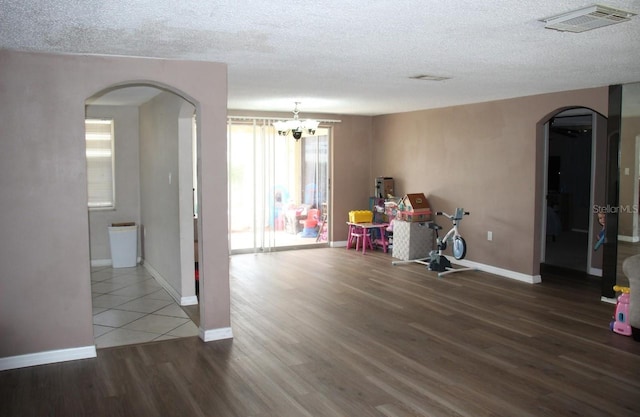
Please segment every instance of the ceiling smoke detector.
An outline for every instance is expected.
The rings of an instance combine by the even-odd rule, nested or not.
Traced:
[[[621,10],[606,6],[596,4],[591,6],[563,14],[539,20],[546,23],[545,28],[569,32],[578,33],[602,27],[627,21],[637,14],[630,12]]]

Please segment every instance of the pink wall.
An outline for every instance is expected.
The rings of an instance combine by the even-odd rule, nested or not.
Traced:
[[[35,54],[0,50],[0,187],[3,196],[0,200],[0,328],[2,332],[0,359],[32,353],[93,345],[89,249],[84,132],[85,99],[110,86],[136,81],[167,87],[195,104],[198,112],[201,166],[200,173],[202,229],[200,235],[202,293],[201,302],[201,328],[205,330],[230,327],[227,232],[226,223],[219,221],[219,212],[226,212],[225,200],[217,198],[227,193],[226,168],[226,65],[215,63],[92,56]]]

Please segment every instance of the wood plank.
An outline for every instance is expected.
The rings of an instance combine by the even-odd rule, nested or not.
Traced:
[[[402,417],[415,416],[593,416],[638,417],[640,411],[640,344],[607,328],[615,306],[601,302],[599,279],[545,272],[542,284],[531,285],[478,271],[469,271],[440,278],[419,264],[391,265],[392,257],[379,251],[359,252],[338,247],[284,252],[232,256],[230,263],[232,300],[231,310],[234,339],[205,343],[195,337],[98,350],[98,358],[0,372],[0,416],[247,416],[253,417],[314,416]],[[197,305],[184,309],[197,320]]]

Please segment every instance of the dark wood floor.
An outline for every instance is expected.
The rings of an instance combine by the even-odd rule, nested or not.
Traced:
[[[391,266],[391,256],[379,252],[363,254],[343,249],[308,249],[259,255],[239,255],[231,258],[232,314],[233,340],[203,343],[197,337],[98,350],[98,358],[0,372],[0,416],[258,416],[350,416],[431,416],[555,416],[640,416],[640,343],[608,330],[615,306],[600,302],[600,284],[591,278],[544,276],[542,284],[530,285],[480,272],[465,272],[440,278],[419,264]]]

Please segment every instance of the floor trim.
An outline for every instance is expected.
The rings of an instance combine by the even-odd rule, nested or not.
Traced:
[[[529,275],[517,272],[480,263],[466,260],[457,260],[447,257],[452,262],[450,263],[466,267],[474,268],[480,271],[486,272],[527,283],[534,284],[542,283],[541,275]]]
[[[112,259],[94,259],[90,261],[90,265],[91,267],[95,267],[112,266],[113,264]],[[136,260],[137,264],[140,264],[142,260],[141,257],[138,256]]]
[[[624,242],[632,243],[636,243],[640,242],[640,237],[634,236],[632,236],[618,235],[618,240]]]
[[[179,305],[183,306],[190,305],[194,305],[198,304],[198,299],[196,295],[182,297],[168,282],[160,273],[147,262],[141,264],[156,280],[169,294]]]
[[[617,298],[611,298],[603,296],[601,296],[601,301],[606,303],[613,304],[617,304]]]
[[[194,296],[190,296],[182,297],[180,299],[180,305],[182,306],[186,306],[197,305],[198,303],[198,298],[195,294]]]
[[[594,276],[601,277],[602,277],[603,272],[602,268],[589,268],[589,274]]]
[[[456,260],[452,257],[446,256],[452,262],[450,263],[459,265],[464,267],[468,267],[512,279],[532,284],[542,283],[541,275],[529,275],[517,272],[480,263],[466,260]],[[346,241],[337,241],[335,242],[331,242],[331,247],[346,247]]]
[[[54,350],[2,358],[0,358],[0,371],[47,364],[83,359],[94,358],[97,356],[95,345],[82,347],[56,350]]]
[[[200,328],[199,333],[200,338],[205,342],[220,340],[228,339],[233,338],[233,336],[231,327],[224,327],[226,328],[211,329],[207,330]]]
[[[113,264],[112,263],[111,259],[95,259],[90,262],[91,267],[97,267],[110,266]]]

